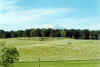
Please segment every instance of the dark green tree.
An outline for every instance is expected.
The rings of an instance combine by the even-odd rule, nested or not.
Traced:
[[[66,33],[65,30],[61,30],[60,33],[61,33],[61,37],[66,37]]]
[[[11,48],[5,47],[3,49],[2,47],[0,58],[0,64],[5,67],[8,67],[15,62],[19,60],[18,59],[19,54],[16,48],[12,47]]]

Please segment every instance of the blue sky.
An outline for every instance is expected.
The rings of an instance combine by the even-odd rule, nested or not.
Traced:
[[[22,29],[22,30],[26,29],[35,28],[58,28],[75,29],[82,29],[99,30],[100,28],[100,0],[0,0],[0,29],[7,30],[17,30]]]

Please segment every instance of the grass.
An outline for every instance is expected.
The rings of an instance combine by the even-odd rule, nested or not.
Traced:
[[[42,62],[40,63],[40,67],[99,67],[100,65],[100,63],[99,65],[100,61],[52,61],[54,62],[48,61],[50,62]],[[38,66],[37,62],[32,62],[30,63],[16,63],[12,65],[15,67],[38,67]]]
[[[24,62],[26,58],[30,58],[31,59],[36,60],[40,57],[43,60],[79,60],[77,59],[81,60],[94,59],[100,59],[100,40],[79,40],[64,38],[47,38],[46,40],[42,41],[39,40],[39,38],[29,38],[31,39],[25,38],[14,38],[10,39],[0,39],[1,44],[2,43],[4,42],[7,44],[5,45],[12,46],[13,46],[17,48],[20,54],[20,59],[24,59]],[[28,61],[27,59],[26,61]]]
[[[82,62],[77,61],[71,62],[73,61],[67,61],[70,60],[93,60],[100,59],[100,40],[78,40],[74,39],[62,38],[44,38],[41,42],[38,37],[33,37],[35,38],[18,38],[4,39],[0,39],[0,44],[2,45],[4,42],[6,45],[7,46],[13,46],[17,48],[20,54],[20,61],[27,62],[37,61],[37,60],[40,56],[41,60],[42,61],[51,61],[53,62],[41,62],[41,67],[67,67],[65,66],[70,67],[79,67],[77,66],[82,67],[99,67],[99,65],[100,65],[98,61],[84,61],[86,62],[82,61]],[[37,67],[37,63],[35,62],[33,63],[16,63],[15,62],[14,67]],[[57,62],[54,62],[55,61]]]

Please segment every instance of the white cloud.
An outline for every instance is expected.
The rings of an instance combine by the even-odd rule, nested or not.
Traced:
[[[41,28],[39,29],[43,28],[47,29],[50,28],[55,28],[55,26],[51,24],[45,24],[41,25],[37,25],[33,27],[36,28]]]
[[[15,10],[15,9],[19,7],[14,4],[19,0],[0,0],[0,12],[7,11]]]
[[[16,5],[16,2],[18,2],[18,0],[4,0],[0,1],[0,13],[1,11],[0,16],[0,24],[15,24],[29,22],[36,22],[43,18],[45,17],[43,16],[54,15],[64,13],[66,12],[67,13],[72,11],[72,9],[66,8],[47,8],[49,9],[43,8],[45,9],[38,8],[34,8],[26,10],[20,10],[24,7],[18,7],[20,6]]]
[[[56,23],[54,24],[58,26],[58,28],[62,28],[73,29],[86,29],[95,30],[99,30],[100,29],[100,25],[99,22],[100,24],[100,19],[96,17],[91,17],[87,18],[66,18],[58,19],[55,21],[51,23]]]
[[[25,10],[24,11],[23,7],[16,5],[16,2],[20,1],[18,0],[0,0],[0,25],[3,25],[1,26],[0,27],[1,29],[10,30],[15,29],[13,30],[17,29],[15,30],[20,29],[31,28],[35,27],[33,28],[66,28],[71,29],[69,28],[74,28],[79,29],[77,28],[84,29],[86,28],[91,29],[100,29],[100,25],[98,25],[100,22],[100,20],[99,19],[94,17],[86,18],[79,18],[75,17],[77,18],[73,17],[75,18],[70,17],[66,17],[64,16],[68,14],[69,14],[74,11],[73,9],[69,8],[33,8]],[[59,17],[63,17],[65,18],[57,18]],[[93,24],[96,23],[98,24]],[[50,16],[52,17],[49,17]]]
[[[53,28],[53,25],[47,24],[40,25],[42,24],[43,23],[39,20],[42,19],[43,19],[47,17],[48,16],[52,15],[52,16],[65,13],[65,12],[68,13],[69,13],[73,10],[69,8],[34,8],[26,10],[19,10],[23,7],[20,7],[14,4],[19,1],[17,0],[2,0],[0,3],[1,4],[0,7],[1,7],[0,10],[0,26],[1,24],[0,29],[10,30],[15,29],[13,30],[21,29],[25,29],[25,27],[28,28],[33,28],[31,27],[38,28],[36,27],[43,28]],[[33,24],[32,26],[31,24],[32,22]],[[35,25],[34,27],[34,24],[36,24],[38,25]],[[37,23],[42,23],[40,24]],[[5,11],[7,12],[4,12]],[[2,13],[3,12],[5,13]]]
[[[45,17],[43,16],[56,15],[57,13],[61,13],[60,14],[68,10],[69,9],[64,9],[61,8],[57,9],[35,9],[20,11],[13,11],[15,12],[11,11],[8,11],[8,12],[4,14],[0,14],[0,19],[1,17],[0,22],[3,22],[1,23],[0,24],[6,24],[9,23],[7,24],[19,23],[30,22],[34,21],[32,22],[37,21],[38,21],[43,18]],[[6,19],[6,20],[5,21],[5,19]]]

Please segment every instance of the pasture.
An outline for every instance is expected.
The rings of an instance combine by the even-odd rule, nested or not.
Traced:
[[[46,62],[41,62],[41,67],[67,67],[65,66],[70,67],[98,67],[100,65],[99,62],[100,61],[91,61],[94,60],[99,60],[100,58],[100,40],[80,40],[65,38],[45,38],[42,40],[39,39],[41,38],[36,37],[32,38],[18,38],[4,39],[0,39],[0,43],[2,46],[4,42],[6,45],[7,46],[12,46],[16,47],[20,54],[20,58],[19,56],[20,62],[33,62],[34,60],[34,63],[16,63],[15,62],[14,67],[36,67],[37,63],[36,63],[39,57],[40,57],[41,61],[45,61]],[[74,61],[74,62],[70,60],[85,60],[83,61]],[[51,61],[53,62],[48,62]]]
[[[40,67],[100,67],[100,61],[51,61],[43,62],[43,60],[40,64]],[[15,67],[38,67],[38,66],[37,62],[32,62],[30,63],[16,63],[12,65]]]

